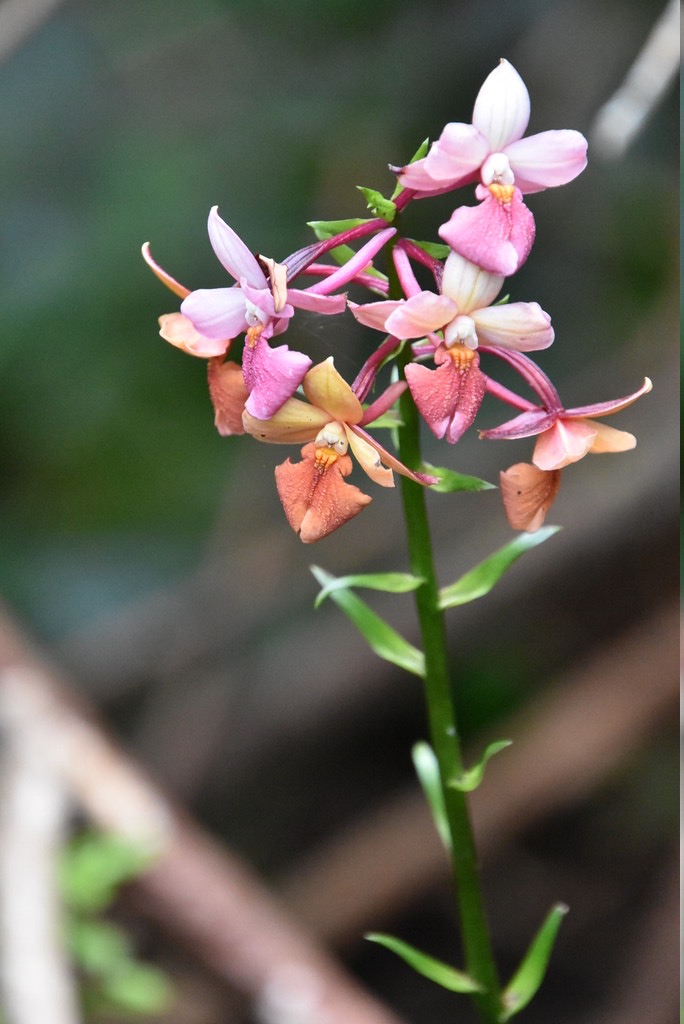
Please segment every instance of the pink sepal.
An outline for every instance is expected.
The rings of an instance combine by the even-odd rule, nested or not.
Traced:
[[[535,237],[535,225],[533,215],[524,204],[520,190],[515,188],[509,202],[502,202],[490,193],[477,207],[461,207],[456,209],[448,222],[440,227],[439,236],[459,254],[490,273],[508,276],[516,272],[528,257]],[[478,195],[486,190],[478,186]]]
[[[296,351],[291,351],[286,344],[272,349],[261,335],[253,346],[248,340],[244,347],[242,366],[245,383],[250,393],[244,409],[257,419],[267,420],[274,415],[298,388],[312,363],[308,356]]]

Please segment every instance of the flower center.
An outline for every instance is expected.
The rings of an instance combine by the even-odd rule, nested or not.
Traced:
[[[488,187],[489,192],[502,204],[509,204],[512,199],[514,191],[514,186],[496,183],[492,183]]]
[[[478,340],[475,323],[471,317],[462,314],[454,318],[447,326],[445,330],[445,341],[448,348],[458,344],[472,350],[478,347]]]
[[[481,170],[481,181],[487,188],[494,184],[509,186],[514,185],[514,175],[509,162],[508,158],[505,153],[498,152],[491,154],[485,161]]]
[[[462,370],[468,369],[473,361],[476,357],[476,353],[474,349],[458,342],[446,348],[446,350],[457,369]]]
[[[335,463],[339,457],[344,456],[348,449],[348,441],[342,424],[334,420],[325,426],[318,434],[315,439],[315,449],[314,464],[319,473],[323,473]]]
[[[256,346],[258,340],[264,328],[264,324],[260,322],[255,325],[249,327],[246,333],[246,342],[249,348],[252,349]]]

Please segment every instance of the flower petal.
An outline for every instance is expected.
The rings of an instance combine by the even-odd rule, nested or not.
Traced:
[[[232,338],[221,338],[217,339],[209,338],[197,331],[191,320],[179,312],[159,316],[160,334],[163,339],[191,355],[206,358],[224,354],[231,345]]]
[[[519,74],[507,60],[502,59],[497,67],[490,73],[480,89],[474,105],[472,124],[487,138],[491,152],[500,150],[522,137],[528,125],[530,113],[530,103],[528,90]]]
[[[269,443],[302,443],[314,440],[319,431],[329,423],[328,414],[297,398],[289,398],[273,416],[266,420],[255,417],[246,410],[243,414],[242,420],[245,431],[258,440]]]
[[[322,314],[337,314],[344,312],[347,303],[346,294],[326,295],[314,293],[309,290],[288,288],[287,297],[293,307]]]
[[[327,359],[311,368],[304,379],[303,386],[305,395],[312,404],[328,413],[328,419],[353,424],[358,423],[363,417],[363,407],[347,382],[343,379],[334,366],[333,357]]]
[[[405,375],[416,405],[431,431],[439,438],[445,437],[451,443],[456,443],[474,421],[486,391],[486,377],[479,369],[479,357],[473,352],[471,361],[467,365],[457,366],[449,354],[442,355],[443,360],[435,371],[414,362],[406,366]],[[440,349],[435,354],[436,359],[440,359]]]
[[[628,432],[617,429],[605,424],[589,420],[597,433],[590,450],[592,454],[613,453],[630,450],[636,447],[637,441],[636,437]]]
[[[513,529],[534,532],[541,527],[559,489],[561,476],[561,470],[544,471],[531,464],[519,463],[500,473],[500,487],[505,510],[510,525]]]
[[[152,257],[149,243],[147,242],[142,245],[142,254],[145,261],[160,281],[180,298],[183,299],[190,294],[190,290],[186,288],[160,267]]]
[[[238,282],[243,276],[251,286],[258,288],[263,288],[267,286],[267,279],[262,269],[254,255],[236,233],[218,214],[218,206],[213,206],[210,212],[208,220],[208,231],[211,244],[217,257],[224,267]]]
[[[250,392],[249,397],[245,405],[246,410],[258,419],[266,420],[273,416],[287,400],[291,397],[302,382],[311,364],[311,359],[303,353],[291,351],[286,344],[272,349],[262,335],[257,340],[254,345],[247,343],[244,348],[242,365],[245,382]]]
[[[380,454],[372,438],[364,432],[353,431],[345,425],[345,431],[349,445],[354,455],[365,472],[374,482],[385,487],[393,487],[394,483],[392,470],[383,466]]]
[[[233,338],[247,329],[248,325],[245,318],[245,298],[240,288],[236,287],[214,289],[201,289],[191,292],[181,305],[181,312],[190,319],[197,330],[205,336],[216,340],[228,337]]]
[[[481,342],[522,351],[534,351],[548,348],[554,340],[554,333],[549,315],[535,302],[531,303],[519,302],[497,306],[493,306],[475,311],[472,315]]]
[[[443,327],[455,317],[459,310],[454,300],[445,295],[440,295],[427,291],[423,291],[400,303],[387,319],[385,327],[387,332],[400,339],[416,339]]]
[[[564,415],[570,417],[578,417],[583,418],[597,416],[611,415],[631,405],[638,399],[652,390],[652,381],[645,377],[641,387],[631,394],[621,398],[591,405],[569,409],[565,411]]]
[[[249,393],[245,384],[241,368],[239,364],[231,360],[225,362],[220,358],[212,358],[208,365],[208,382],[210,395],[215,411],[215,425],[222,436],[245,434],[242,418],[245,404]]]
[[[469,314],[473,311],[489,306],[500,292],[505,278],[501,275],[489,273],[456,252],[452,251],[447,258],[444,267],[441,290],[443,294],[454,300],[460,313]]]
[[[357,321],[364,325],[378,330],[385,331],[385,324],[388,318],[394,311],[400,307],[404,300],[386,300],[371,303],[359,304],[349,301],[348,306]]]
[[[539,469],[548,470],[560,469],[583,458],[591,449],[597,435],[596,424],[587,420],[577,420],[559,419],[553,426],[540,434],[536,442],[532,461]]]
[[[456,209],[448,222],[440,227],[439,234],[455,251],[488,272],[508,276],[516,272],[528,257],[534,239],[535,227],[533,215],[524,204],[519,190],[515,189],[510,202],[503,202],[490,194],[476,207],[461,207]]]
[[[495,428],[480,431],[480,438],[492,440],[514,440],[539,434],[552,428],[558,419],[558,413],[537,407],[524,412]]]
[[[580,132],[573,130],[550,130],[516,141],[505,148],[515,177],[515,184],[522,192],[527,194],[567,183],[579,175],[587,165],[587,141]]]
[[[490,150],[490,146],[486,137],[474,125],[457,122],[453,122],[446,125],[439,138],[432,146],[425,160],[425,170],[432,181],[438,186],[448,183],[453,187],[472,181]],[[410,171],[413,164],[403,170]]]
[[[326,536],[358,514],[372,499],[355,486],[345,483],[344,478],[352,471],[352,462],[348,455],[339,457],[335,463],[322,472],[315,466],[315,444],[308,444],[302,450],[303,462],[292,463],[290,459],[275,469],[277,489],[288,521],[304,543],[312,543]]]
[[[436,476],[411,470],[395,456],[388,451],[364,430],[359,425],[354,426],[345,426],[350,445],[356,454],[352,434],[358,439],[366,440],[377,454],[382,463],[390,469],[422,485],[431,485],[439,482]],[[375,481],[382,484],[382,480],[372,476]],[[362,467],[369,472],[365,465]],[[387,487],[394,484],[386,484]]]

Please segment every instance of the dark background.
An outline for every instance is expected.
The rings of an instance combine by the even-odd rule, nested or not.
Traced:
[[[99,707],[112,728],[205,823],[275,880],[348,822],[372,815],[389,795],[411,785],[409,747],[425,731],[418,685],[371,660],[337,610],[313,611],[312,560],[332,572],[406,569],[398,495],[375,488],[368,511],[313,550],[302,547],[283,519],[271,474],[284,452],[215,434],[202,364],[160,341],[155,318],[178,305],[145,268],[138,251],[147,239],[158,261],[188,287],[216,287],[226,280],[205,235],[207,213],[214,203],[251,248],[278,258],[313,240],[306,220],[365,215],[357,183],[392,191],[387,163],[400,164],[449,120],[469,120],[478,86],[503,55],[516,66],[532,94],[531,132],[572,126],[590,136],[596,113],[622,81],[661,10],[659,2],[499,2],[204,0],[57,4],[49,17],[5,50],[0,67],[0,310],[0,561],[3,597]],[[625,155],[616,161],[595,156],[576,183],[531,197],[538,237],[528,263],[507,287],[513,299],[536,300],[552,315],[557,342],[539,358],[570,407],[626,394],[651,375],[655,392],[611,422],[639,436],[635,453],[589,458],[567,471],[552,517],[565,531],[516,567],[492,598],[451,617],[466,740],[487,731],[629,630],[648,623],[674,592],[676,477],[674,335],[676,148],[674,89],[669,90]],[[624,752],[585,801],[537,823],[491,871],[492,915],[505,958],[517,956],[553,898],[548,879],[570,881],[580,910],[569,924],[547,1005],[529,1011],[529,1021],[599,1022],[659,887],[672,844],[676,745],[666,722],[646,744]],[[511,538],[495,491],[480,495],[431,496],[444,583]],[[454,1020],[453,1000],[416,982],[382,952],[345,940],[347,962],[413,1023]],[[420,899],[363,926],[391,929],[451,960],[452,909],[441,878]],[[287,343],[321,358],[333,352],[339,370],[351,379],[364,357],[363,334],[350,324],[302,316],[288,332]],[[482,444],[474,433],[455,448],[430,445],[432,461],[495,480],[499,469],[530,456],[530,443]],[[410,206],[411,233],[432,238],[452,207],[450,196]],[[374,603],[415,638],[408,599]],[[500,421],[500,409],[484,407],[479,426]],[[174,972],[174,951],[162,951]]]

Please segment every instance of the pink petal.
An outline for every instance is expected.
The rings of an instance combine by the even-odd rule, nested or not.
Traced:
[[[437,186],[449,183],[453,187],[472,181],[491,148],[486,138],[474,125],[453,122],[446,125],[439,139],[434,143],[425,159],[425,170],[431,179]]]
[[[590,449],[593,454],[621,452],[631,450],[636,447],[637,441],[635,436],[626,431],[618,430],[605,424],[593,421],[589,421],[596,432],[596,436]]]
[[[532,247],[535,231],[534,218],[523,202],[519,190],[515,189],[509,202],[502,202],[490,193],[478,207],[461,207],[455,210],[448,222],[440,227],[439,234],[455,251],[490,273],[508,276],[516,272],[525,261]]]
[[[213,289],[202,289],[191,292],[181,305],[181,311],[193,324],[200,333],[211,339],[233,338],[247,329],[245,314],[245,298],[240,287]]]
[[[639,398],[648,393],[652,390],[652,382],[649,378],[645,378],[641,387],[633,393],[627,396],[617,399],[582,407],[578,407],[566,410],[564,415],[568,417],[578,417],[583,418],[597,416],[603,416],[613,414],[629,406]]]
[[[163,339],[191,355],[205,358],[209,358],[224,354],[230,346],[232,338],[211,339],[198,332],[189,318],[180,313],[163,314],[159,319],[160,334]]]
[[[347,262],[332,274],[308,289],[310,292],[328,294],[336,289],[345,285],[360,273],[372,265],[372,259],[392,236],[396,234],[396,229],[390,227],[381,231],[364,244]]]
[[[558,419],[558,414],[539,408],[533,408],[522,413],[497,427],[480,431],[480,437],[493,440],[513,440],[536,435],[553,427]]]
[[[549,471],[562,468],[581,459],[590,451],[597,434],[594,424],[586,420],[571,420],[559,419],[551,428],[541,433],[536,442],[532,461],[540,469]]]
[[[266,420],[273,416],[294,393],[303,380],[305,375],[311,364],[309,357],[300,352],[292,351],[285,345],[271,349],[264,337],[259,337],[254,345],[246,342],[243,354],[243,371],[245,382],[250,392],[245,408],[254,418]]]
[[[404,300],[388,300],[363,304],[359,304],[349,301],[348,306],[357,321],[362,324],[378,330],[385,331],[385,324],[389,316],[397,309],[398,309]]]
[[[322,314],[337,314],[344,312],[347,303],[346,294],[331,295],[316,294],[307,289],[298,289],[288,288],[287,297],[293,307]]]
[[[238,281],[243,277],[254,287],[263,288],[267,285],[267,279],[257,260],[245,244],[233,230],[222,219],[218,213],[218,207],[214,206],[210,212],[208,220],[208,231],[211,244],[217,257],[227,271]]]
[[[416,405],[431,431],[439,438],[445,437],[451,443],[457,442],[474,420],[486,391],[486,377],[479,369],[479,360],[476,354],[468,365],[458,367],[447,353],[435,371],[414,362],[406,366],[405,375]]]
[[[530,103],[528,91],[521,77],[509,62],[502,59],[497,67],[489,74],[478,94],[474,106],[472,124],[488,139],[490,152],[499,151],[512,142],[522,137],[528,125],[530,113]]]
[[[358,425],[347,426],[345,428],[350,445],[366,472],[377,482],[387,486],[393,486],[391,479],[391,470],[395,471],[406,477],[424,485],[430,485],[438,482],[438,478],[424,473],[416,472],[411,470],[395,456],[385,449],[381,444]],[[374,463],[377,471],[378,466],[382,475],[390,472],[390,476],[384,479],[391,481],[383,484],[383,480],[378,476],[374,475],[358,455],[356,444],[358,440],[364,440],[375,452]]]
[[[400,339],[411,339],[420,338],[431,332],[443,327],[457,315],[458,308],[455,302],[447,296],[424,291],[403,302],[391,313],[386,322],[385,328],[387,332]]]
[[[515,176],[515,185],[524,193],[532,193],[551,187],[562,185],[572,180],[582,172],[587,164],[587,141],[581,133],[573,130],[551,130],[522,139],[507,146],[506,152]]]
[[[519,302],[497,306],[493,306],[473,312],[472,316],[475,323],[479,339],[485,344],[510,348],[520,351],[534,351],[548,348],[554,340],[554,333],[549,315],[536,303]]]

